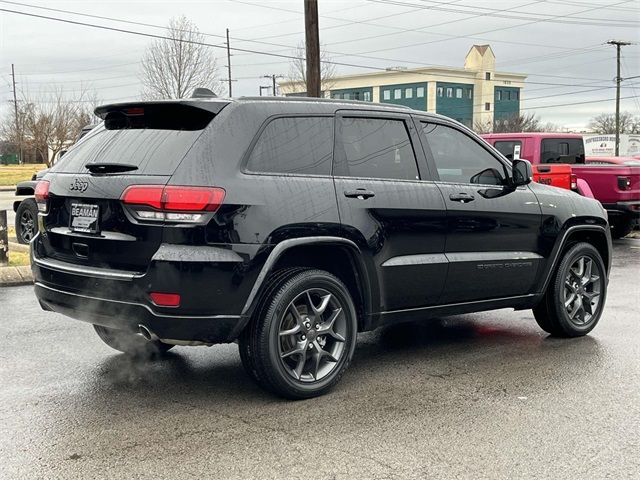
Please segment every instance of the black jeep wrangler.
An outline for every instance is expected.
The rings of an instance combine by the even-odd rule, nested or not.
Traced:
[[[103,121],[36,185],[40,230],[32,245],[35,292],[43,308],[91,323],[104,343],[124,352],[163,352],[175,345],[205,345],[237,341],[245,369],[263,387],[292,399],[320,395],[337,383],[351,361],[358,333],[392,323],[501,308],[532,309],[541,328],[553,335],[570,337],[588,334],[598,322],[604,309],[611,258],[611,240],[605,212],[598,202],[564,190],[531,182],[531,164],[522,160],[508,161],[470,130],[447,118],[390,105],[313,99],[243,98],[234,100],[204,99],[106,105],[95,109]]]

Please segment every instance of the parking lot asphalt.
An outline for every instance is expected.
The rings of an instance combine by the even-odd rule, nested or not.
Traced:
[[[88,325],[40,310],[30,287],[0,288],[0,479],[173,478],[312,478],[316,479],[391,478],[638,478],[640,467],[640,239],[616,241],[607,305],[599,326],[587,337],[569,340],[550,338],[536,326],[531,312],[502,310],[382,329],[360,335],[353,364],[337,388],[324,397],[291,403],[261,391],[243,371],[236,346],[177,347],[164,359],[139,363],[106,347]]]

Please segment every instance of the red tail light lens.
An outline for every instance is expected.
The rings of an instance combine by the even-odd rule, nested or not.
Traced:
[[[192,187],[166,186],[164,189],[162,201],[162,209],[174,211],[204,211],[213,212],[217,211],[224,199],[225,195],[225,189],[214,187],[210,188]]]
[[[47,208],[47,203],[49,196],[49,190],[50,182],[46,180],[40,180],[36,185],[34,192],[34,196],[38,206],[38,210],[41,212],[46,212]]]
[[[571,174],[570,177],[570,189],[574,191],[577,191],[578,189],[577,182],[577,178],[576,174]]]
[[[180,307],[181,297],[179,294],[172,293],[150,292],[150,297],[153,303],[158,306],[169,307]]]
[[[150,207],[156,210],[133,209],[139,219],[151,221],[164,221],[196,223],[207,217],[203,213],[210,212],[216,212],[223,203],[225,196],[225,190],[218,187],[163,186],[153,185],[129,186],[122,194],[121,199],[124,204],[134,206]]]
[[[163,186],[130,186],[122,194],[121,199],[125,204],[132,205],[143,205],[152,207],[158,209],[162,209],[162,198]]]

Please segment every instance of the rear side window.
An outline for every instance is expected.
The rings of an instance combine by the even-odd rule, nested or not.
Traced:
[[[287,117],[273,119],[262,132],[248,160],[247,169],[252,172],[330,175],[331,171],[333,140],[333,117]]]
[[[582,139],[561,138],[555,139],[543,139],[541,146],[541,163],[581,164],[585,163],[585,156],[584,145]]]
[[[410,180],[419,180],[419,175],[415,156],[406,125],[403,120],[362,118],[351,118],[341,117],[339,121],[340,135],[346,163],[343,168],[347,171],[339,173],[353,177]]]

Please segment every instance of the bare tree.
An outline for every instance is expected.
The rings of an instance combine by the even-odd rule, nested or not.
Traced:
[[[2,126],[0,134],[5,142],[15,145],[21,145],[26,155],[40,160],[50,166],[55,159],[75,141],[82,127],[96,121],[92,111],[97,102],[95,94],[91,94],[85,89],[81,88],[72,98],[66,97],[61,89],[45,94],[37,96],[32,96],[25,92],[21,92],[21,99],[18,103],[18,122],[12,121],[1,122]]]
[[[535,113],[531,112],[522,114],[515,114],[506,118],[496,119],[493,123],[489,122],[484,123],[476,122],[473,129],[478,133],[482,134],[487,133],[533,132],[549,132],[561,130],[561,127],[552,123],[543,123],[537,118]]]
[[[603,113],[592,118],[588,124],[589,129],[598,134],[616,134],[616,123],[615,114],[609,113]],[[627,112],[622,112],[620,115],[620,134],[635,134],[640,133],[640,116]]]
[[[295,58],[291,60],[289,68],[288,81],[300,83],[306,88],[306,50],[304,42],[300,42],[292,53]],[[324,92],[331,89],[335,84],[336,69],[334,64],[330,63],[330,59],[327,53],[321,44],[320,62],[321,60],[321,90]]]
[[[208,88],[215,92],[219,90],[220,84],[218,78],[217,63],[211,47],[204,45],[205,37],[198,29],[196,25],[184,16],[180,16],[170,20],[166,35],[168,39],[158,39],[152,42],[143,56],[141,78],[144,87],[143,96],[149,99],[169,99],[184,98],[190,95],[195,88],[200,87]]]

